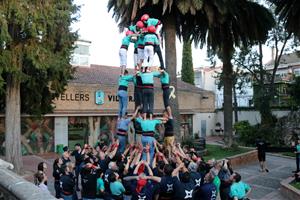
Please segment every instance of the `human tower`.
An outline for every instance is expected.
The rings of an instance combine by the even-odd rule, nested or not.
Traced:
[[[129,26],[125,36],[122,40],[122,44],[119,51],[121,72],[118,85],[119,108],[117,130],[117,136],[119,140],[119,145],[118,152],[123,153],[125,149],[127,140],[127,133],[130,122],[133,121],[135,130],[137,143],[141,143],[146,150],[150,151],[150,159],[153,160],[155,147],[154,142],[155,142],[154,135],[157,125],[164,124],[165,130],[165,144],[170,151],[174,141],[174,123],[171,110],[169,103],[169,98],[170,94],[169,87],[170,79],[169,75],[165,70],[160,45],[160,40],[158,32],[162,25],[160,20],[154,18],[150,18],[148,14],[144,14],[138,22],[134,25]],[[153,118],[154,102],[154,78],[159,78],[161,83],[163,94],[164,111],[163,118]],[[128,86],[130,82],[133,82],[134,88],[135,112],[131,118],[127,117],[128,93]],[[127,68],[127,55],[128,47],[132,42],[134,45],[134,60],[135,74],[129,74]],[[155,53],[158,55],[160,62],[160,66],[158,70],[153,66],[153,62]],[[146,160],[146,151],[142,156]]]

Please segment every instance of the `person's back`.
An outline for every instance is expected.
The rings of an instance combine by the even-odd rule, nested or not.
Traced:
[[[216,186],[212,183],[204,183],[197,192],[196,196],[195,194],[195,199],[208,200],[215,200],[217,197],[217,193]]]
[[[174,182],[172,177],[170,176],[165,176],[161,177],[161,180],[159,186],[160,191],[159,194],[161,198],[166,199],[164,198],[171,199],[174,195]]]
[[[61,191],[63,195],[65,195],[70,196],[68,195],[73,195],[74,191],[75,181],[72,175],[63,175],[63,177],[62,175],[60,179]]]
[[[236,172],[232,174],[231,178],[233,182],[230,188],[230,191],[229,196],[235,200],[242,199],[244,198],[250,193],[251,189],[249,185],[241,181],[241,176],[237,173]]]
[[[190,180],[190,175],[188,172],[184,172],[181,177],[181,181],[177,176],[175,177],[173,177],[174,185],[174,190],[175,192],[174,199],[179,200],[186,199],[190,200],[193,199],[193,194],[195,185],[191,179]]]
[[[96,172],[90,169],[88,169],[84,168],[81,172],[81,177],[82,191],[82,195],[83,199],[95,199],[97,194],[97,178],[98,176]]]

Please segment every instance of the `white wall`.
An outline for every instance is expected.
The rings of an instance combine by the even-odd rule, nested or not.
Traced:
[[[65,145],[63,146],[68,146],[68,117],[55,117],[55,125],[54,129],[55,135],[55,152],[56,150],[56,145],[61,144]]]
[[[201,138],[201,120],[205,120],[206,122],[206,136],[210,136],[215,127],[216,113],[198,113],[193,115],[193,134],[198,134]]]
[[[251,125],[253,125],[257,124],[261,122],[261,118],[259,112],[257,111],[239,111],[238,114],[239,121],[248,120]],[[221,123],[221,127],[224,128],[224,116],[223,111],[218,111],[216,114],[216,119],[215,123],[219,122]],[[279,110],[271,112],[278,118],[288,115],[290,111],[286,110],[282,111],[278,111]],[[233,119],[234,117],[234,112],[233,114]],[[234,118],[233,121],[234,123]]]

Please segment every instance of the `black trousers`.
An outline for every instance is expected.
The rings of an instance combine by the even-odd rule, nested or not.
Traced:
[[[169,102],[170,90],[169,88],[163,88],[163,101],[165,109],[169,106]]]
[[[143,113],[146,113],[153,114],[154,100],[154,89],[152,88],[143,88]]]
[[[296,171],[299,171],[299,165],[300,159],[300,155],[298,152],[296,155]]]
[[[164,64],[164,62],[161,50],[160,45],[154,45],[154,53],[157,53],[160,63],[160,65],[161,69],[165,69]]]
[[[134,97],[135,105],[135,109],[139,106],[141,106],[143,102],[143,95],[142,88],[135,87],[134,90]]]

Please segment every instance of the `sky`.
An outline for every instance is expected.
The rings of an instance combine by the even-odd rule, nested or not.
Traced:
[[[108,0],[75,0],[76,5],[81,5],[79,21],[72,25],[73,30],[77,30],[79,34],[80,39],[88,40],[91,41],[90,54],[91,54],[90,61],[91,64],[95,64],[113,66],[119,66],[119,57],[118,53],[121,45],[121,41],[125,34],[126,33],[120,33],[116,23],[112,16],[112,12],[108,13],[107,6]],[[208,60],[206,54],[206,49],[195,49],[193,46],[193,58],[194,68],[208,66],[212,64]],[[182,49],[182,45],[177,38],[176,46],[177,54],[177,71],[181,70]],[[133,43],[129,48],[127,56],[128,58],[128,67],[133,69]],[[265,62],[269,60],[270,53],[267,53],[267,56],[263,57]],[[157,56],[155,56],[154,64],[159,64]]]

